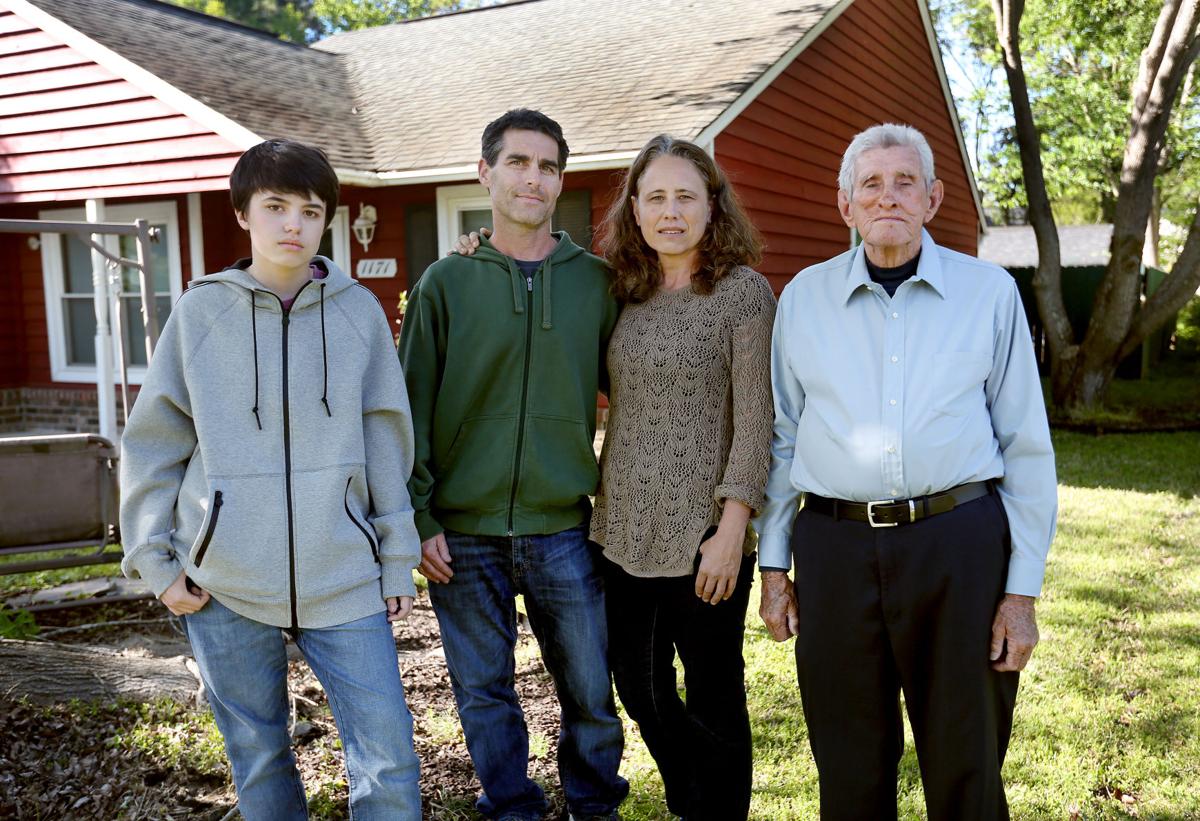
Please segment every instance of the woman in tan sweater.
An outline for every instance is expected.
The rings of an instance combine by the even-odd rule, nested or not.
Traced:
[[[765,278],[748,267],[758,262],[761,242],[719,166],[697,145],[659,135],[640,151],[606,220],[603,248],[614,271],[614,292],[624,306],[608,348],[611,408],[601,462],[601,484],[591,522],[591,538],[603,546],[611,661],[618,693],[660,769],[670,812],[688,819],[745,819],[748,813],[751,787],[751,739],[744,684],[743,629],[752,580],[754,537],[747,520],[761,507],[770,458],[772,407],[768,350],[776,301]],[[684,669],[686,704],[677,695],[673,660],[677,651]]]

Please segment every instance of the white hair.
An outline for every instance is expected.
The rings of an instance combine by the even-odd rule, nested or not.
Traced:
[[[932,151],[924,135],[918,130],[910,126],[890,123],[873,126],[858,134],[853,138],[843,155],[838,177],[839,188],[848,194],[852,193],[854,183],[855,165],[860,155],[868,150],[896,147],[912,147],[916,152],[920,161],[921,173],[927,187],[932,187],[935,180],[934,161]]]

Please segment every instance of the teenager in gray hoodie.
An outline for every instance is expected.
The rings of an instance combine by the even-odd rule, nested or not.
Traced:
[[[420,819],[418,768],[390,624],[409,615],[415,590],[411,572],[419,560],[420,545],[406,484],[413,462],[413,434],[406,388],[386,317],[376,297],[315,251],[337,207],[338,181],[322,151],[287,140],[270,140],[245,152],[231,175],[231,195],[238,222],[249,234],[253,257],[194,282],[170,314],[123,437],[121,523],[127,576],[141,576],[172,612],[182,616],[232,767],[241,813],[249,820],[306,818],[306,798],[288,738],[287,661],[282,630],[290,633],[326,690],[344,747],[352,813],[359,819]]]

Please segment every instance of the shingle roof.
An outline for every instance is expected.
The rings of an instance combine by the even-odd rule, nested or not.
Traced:
[[[39,8],[262,137],[289,136],[325,147],[336,167],[372,168],[371,146],[360,130],[342,59],[329,53],[286,42],[251,28],[153,0],[30,0]]]
[[[380,169],[405,170],[473,163],[479,156],[479,137],[486,123],[514,106],[540,109],[561,123],[574,155],[634,150],[656,133],[695,137],[836,5],[835,0],[756,0],[750,4],[723,0],[534,0],[336,35],[315,45],[318,50],[345,55]]]
[[[1037,267],[1039,257],[1036,240],[1032,225],[989,227],[979,243],[978,257],[1008,268]],[[1107,265],[1110,254],[1110,244],[1113,226],[1109,224],[1062,226],[1058,227],[1062,265],[1066,267],[1097,266]]]
[[[574,155],[633,151],[658,132],[694,138],[837,5],[837,0],[756,0],[750,4],[720,0],[530,0],[341,34],[308,47],[286,43],[250,28],[152,0],[32,0],[37,6],[262,137],[289,136],[323,145],[338,167],[362,171],[402,171],[470,164],[479,158],[479,136],[487,122],[514,106],[538,108],[561,122]]]

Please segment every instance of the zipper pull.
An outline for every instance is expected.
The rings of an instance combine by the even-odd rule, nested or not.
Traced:
[[[219,509],[223,505],[222,495],[222,491],[217,490],[219,491],[215,491],[214,497],[214,501],[213,505],[215,509]]]
[[[526,277],[527,287],[527,291],[532,292],[533,290],[533,277],[531,276]]]

